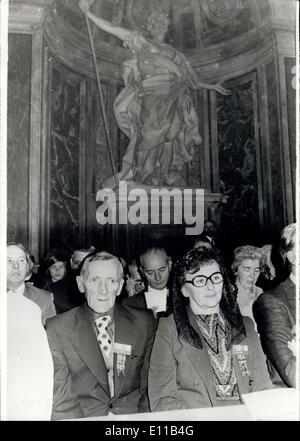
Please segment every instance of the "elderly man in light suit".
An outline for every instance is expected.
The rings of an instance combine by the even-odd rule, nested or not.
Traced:
[[[140,310],[115,303],[116,297],[120,294],[123,284],[123,267],[116,257],[106,252],[93,252],[85,258],[77,281],[80,291],[85,293],[86,303],[49,320],[47,324],[47,332],[54,363],[54,399],[52,419],[71,419],[83,417],[107,415],[108,413],[125,414],[149,411],[147,388],[147,379],[149,359],[155,332],[155,321],[151,312],[146,310]]]
[[[52,293],[35,287],[29,283],[25,283],[26,278],[32,268],[32,263],[28,253],[22,244],[18,243],[9,243],[7,246],[7,285],[8,293],[12,295],[21,295],[27,298],[37,304],[41,310],[42,323],[45,325],[47,319],[56,315],[56,311],[54,306]]]

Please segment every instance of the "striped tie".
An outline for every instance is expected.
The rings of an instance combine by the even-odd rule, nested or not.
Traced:
[[[105,315],[96,319],[95,322],[99,332],[97,337],[100,347],[107,357],[109,357],[112,347],[112,342],[108,332],[108,326],[111,321],[111,316],[109,315]]]

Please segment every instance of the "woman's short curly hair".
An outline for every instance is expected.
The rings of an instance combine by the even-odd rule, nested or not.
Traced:
[[[236,272],[238,268],[244,260],[248,259],[255,260],[259,260],[259,261],[262,271],[265,265],[265,256],[261,248],[258,248],[254,246],[250,245],[245,245],[234,249],[233,261],[231,267],[233,273],[237,273]]]
[[[221,272],[226,271],[221,258],[220,255],[210,248],[202,246],[192,249],[187,253],[180,259],[176,262],[174,271],[178,285],[178,287],[182,287],[185,281],[185,277],[187,273],[194,274],[202,267],[210,264],[216,262],[220,267]]]

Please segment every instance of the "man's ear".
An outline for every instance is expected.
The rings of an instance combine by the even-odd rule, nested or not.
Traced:
[[[139,266],[138,268],[140,272],[140,273],[145,279],[145,274],[142,266]]]
[[[76,276],[76,280],[78,288],[81,293],[85,293],[85,289],[84,282],[81,276]]]
[[[119,296],[121,292],[124,282],[124,279],[122,279],[119,284],[119,286],[116,296]]]
[[[32,267],[27,260],[26,265],[26,277],[28,277],[31,273],[31,269],[33,268],[33,264]]]
[[[170,271],[171,271],[173,263],[172,258],[170,257],[168,257],[168,266]]]
[[[189,298],[189,293],[185,286],[182,286],[181,291],[184,297]]]

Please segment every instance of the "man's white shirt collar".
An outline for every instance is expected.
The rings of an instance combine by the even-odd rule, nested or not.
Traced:
[[[167,287],[166,287],[162,289],[155,289],[149,286],[148,287],[147,292],[150,293],[159,293],[163,295],[164,294],[168,295],[169,291]]]
[[[147,291],[145,292],[145,296],[146,304],[148,309],[152,309],[152,307],[156,307],[156,312],[166,311],[167,298],[169,293],[169,290],[165,287],[164,289],[160,290],[155,289],[149,286]]]

